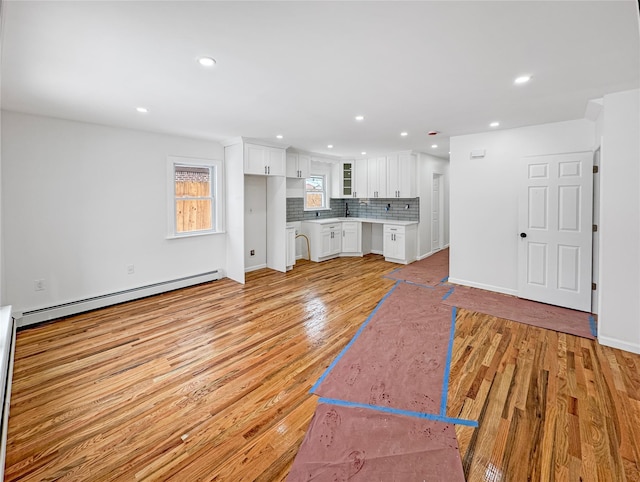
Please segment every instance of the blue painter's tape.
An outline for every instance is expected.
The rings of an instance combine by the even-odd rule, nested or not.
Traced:
[[[406,284],[417,286],[430,289],[435,289],[435,287],[433,286],[428,285],[414,282],[406,280],[400,280]]]
[[[473,420],[454,418],[444,416],[425,413],[380,406],[329,398],[320,398],[318,403],[324,403],[347,407],[361,408],[368,409],[391,414],[407,416],[453,424],[463,425],[473,427],[478,427],[478,422]]]
[[[453,306],[452,310],[450,334],[447,355],[443,380],[442,394],[441,397],[440,413],[441,417],[446,415],[446,407],[447,403],[448,391],[450,372],[450,368],[452,356],[452,352],[455,332],[455,324],[457,312],[457,308]]]
[[[448,291],[443,297],[442,300],[445,300],[454,292],[455,288],[456,287],[451,287]]]
[[[353,344],[376,313],[385,300],[390,296],[400,283],[400,281],[397,281],[387,294],[383,297],[350,341],[325,371],[315,384],[310,388],[310,393],[315,393],[315,391],[328,375],[342,357]]]
[[[381,276],[384,278],[395,279],[397,278],[393,278],[390,276],[394,273],[396,273],[402,269],[402,266],[400,266],[400,267],[393,270],[394,271],[390,271],[386,274]]]
[[[448,281],[449,277],[450,276],[447,276],[445,277],[439,282],[443,283]]]
[[[597,337],[597,327],[595,321],[595,319],[593,315],[589,315],[589,320],[590,328],[591,332],[594,337]]]

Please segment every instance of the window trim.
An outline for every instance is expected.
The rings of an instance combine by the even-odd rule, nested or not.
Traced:
[[[167,161],[167,218],[168,222],[166,239],[175,239],[224,233],[224,211],[225,194],[223,189],[224,183],[224,165],[222,160],[195,158],[172,156],[168,156]],[[212,225],[212,229],[177,233],[176,224],[175,166],[182,166],[205,167],[211,170]]]
[[[309,177],[305,178],[304,183],[304,194],[303,199],[304,207],[303,211],[321,211],[330,210],[329,199],[329,195],[327,187],[327,180],[328,176],[326,174],[322,174],[310,173]],[[306,180],[313,177],[322,178],[323,180],[323,191],[324,207],[307,207],[307,197]]]

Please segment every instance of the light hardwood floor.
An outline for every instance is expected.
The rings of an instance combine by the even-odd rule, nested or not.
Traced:
[[[307,392],[395,282],[381,276],[397,267],[371,254],[363,258],[343,258],[321,263],[300,262],[286,275],[265,269],[248,274],[246,286],[223,280],[79,315],[20,332],[17,341],[5,480],[156,480],[277,481],[285,479],[318,400]],[[500,480],[640,480],[640,356],[601,346],[592,341],[461,310],[458,311],[447,415],[479,420],[479,428],[456,427],[464,469],[469,481]]]

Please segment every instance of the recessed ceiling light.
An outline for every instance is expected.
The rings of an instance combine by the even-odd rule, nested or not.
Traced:
[[[148,109],[144,107],[137,107],[136,110],[137,112],[142,113],[148,113]]]
[[[408,133],[406,132],[401,132],[400,135],[404,137],[408,135]]]
[[[431,144],[431,148],[436,148],[439,146],[437,144],[433,144],[432,146]]]
[[[326,148],[332,149],[334,146],[332,144],[330,144],[326,146],[328,147]]]
[[[360,121],[364,120],[364,116],[362,115],[357,115],[356,117],[355,115],[355,120]]]
[[[514,81],[515,84],[523,84],[527,82],[531,79],[531,76],[525,75],[523,76],[517,77]]]
[[[491,122],[490,125],[490,127],[497,127],[501,124],[498,122]]]
[[[366,151],[362,151],[361,154],[362,155],[366,155],[367,154]]]
[[[202,66],[207,67],[213,67],[216,63],[216,62],[213,58],[207,57],[202,57],[198,59],[198,63]]]
[[[276,135],[276,138],[279,139],[283,139],[283,135]]]

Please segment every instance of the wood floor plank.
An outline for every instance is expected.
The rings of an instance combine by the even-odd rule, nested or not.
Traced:
[[[283,274],[266,269],[248,273],[245,286],[225,279],[70,317],[18,332],[6,467],[7,481],[74,480],[91,481],[186,480],[235,481],[284,481],[318,402],[308,391],[351,338],[395,282],[382,276],[397,267],[374,254],[360,258],[342,258],[321,263],[299,262],[293,270]],[[480,427],[455,427],[465,472],[469,481],[502,480],[640,480],[640,356],[601,346],[596,342],[459,309],[457,313],[446,415],[477,420]]]

